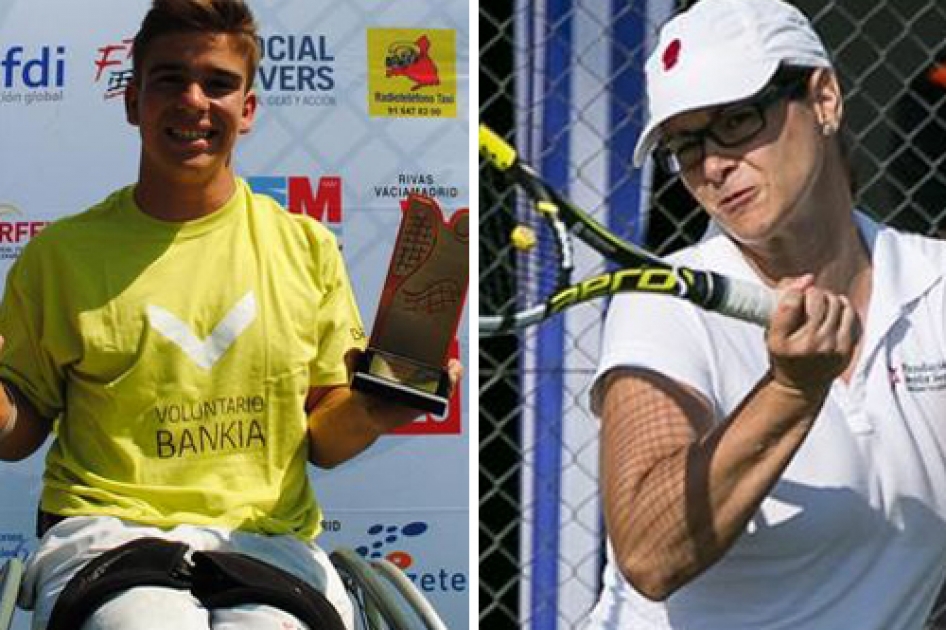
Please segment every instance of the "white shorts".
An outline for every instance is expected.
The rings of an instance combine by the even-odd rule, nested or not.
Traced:
[[[313,542],[306,542],[290,535],[270,536],[210,527],[182,525],[169,530],[126,522],[114,517],[82,516],[67,518],[49,529],[28,559],[18,603],[23,609],[34,610],[32,630],[44,630],[57,598],[71,579],[86,563],[106,551],[136,539],[150,537],[185,543],[197,551],[231,551],[243,553],[290,572],[324,594],[337,610],[348,628],[354,628],[354,615],[351,602],[341,580],[324,551]]]

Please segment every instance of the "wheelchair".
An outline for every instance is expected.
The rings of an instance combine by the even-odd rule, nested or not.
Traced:
[[[330,559],[340,575],[355,609],[356,630],[448,630],[435,609],[411,581],[392,562],[382,559],[368,561],[352,549],[338,548],[330,554]],[[16,607],[16,600],[23,574],[23,561],[18,558],[9,558],[0,569],[0,630],[10,630]]]

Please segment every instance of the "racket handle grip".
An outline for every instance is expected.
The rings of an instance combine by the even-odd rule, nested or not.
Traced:
[[[777,303],[777,294],[773,290],[761,285],[733,278],[723,278],[721,297],[714,309],[721,314],[766,327],[770,322]]]

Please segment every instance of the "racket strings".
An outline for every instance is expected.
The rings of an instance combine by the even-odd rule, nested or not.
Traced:
[[[489,198],[487,206],[491,211],[480,218],[480,282],[479,291],[482,314],[503,317],[530,310],[542,304],[556,290],[568,284],[568,274],[563,272],[562,246],[551,222],[537,213],[533,205],[533,200],[526,191],[509,183],[507,179],[487,170],[482,173],[484,188]]]

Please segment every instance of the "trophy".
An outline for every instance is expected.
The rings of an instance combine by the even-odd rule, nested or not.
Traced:
[[[446,221],[437,202],[425,196],[413,194],[401,202],[402,218],[367,349],[356,366],[351,385],[353,389],[385,397],[443,418],[447,408],[450,384],[445,365],[450,344],[456,333],[466,296],[468,277],[469,211],[461,208]]]

